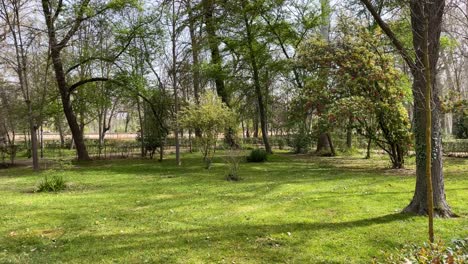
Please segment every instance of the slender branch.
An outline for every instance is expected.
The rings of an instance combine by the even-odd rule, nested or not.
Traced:
[[[72,26],[63,39],[57,45],[59,49],[61,49],[66,46],[66,45],[71,38],[76,32],[79,28],[81,24],[86,18],[83,17],[84,15],[85,10],[89,4],[90,0],[83,0],[83,1],[80,6],[77,16]]]
[[[85,84],[93,82],[103,81],[107,81],[111,80],[109,78],[97,77],[95,78],[93,78],[81,80],[75,83],[69,87],[69,93],[71,93],[79,87]]]
[[[382,18],[371,3],[370,0],[360,0],[362,4],[363,3],[374,18],[379,26],[390,39],[393,44],[396,48],[407,64],[412,71],[415,71],[417,68],[414,61],[412,57],[405,48],[401,41],[398,38],[392,30],[388,25],[388,24],[384,22]]]

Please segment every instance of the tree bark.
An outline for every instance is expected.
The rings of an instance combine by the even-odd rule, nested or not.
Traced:
[[[371,150],[372,138],[370,137],[369,136],[367,146],[365,159],[370,159],[371,157]]]
[[[327,135],[327,133],[320,133],[320,134],[318,138],[316,152],[319,153],[323,153],[330,152],[330,144],[329,139]]]
[[[424,46],[428,44],[423,37],[425,33],[423,4],[429,17],[428,34],[428,40],[429,44],[428,51],[430,71],[432,72],[431,76],[432,96],[433,100],[431,105],[432,111],[432,167],[431,171],[432,175],[434,211],[436,216],[445,217],[454,216],[446,200],[444,184],[442,154],[441,107],[441,103],[439,99],[439,90],[436,84],[437,63],[439,55],[441,26],[445,3],[445,0],[435,0],[430,3],[425,4],[415,0],[411,0],[412,19],[413,43],[416,53],[415,67],[412,72],[414,79],[412,90],[414,98],[414,129],[416,152],[416,185],[414,195],[412,201],[404,210],[406,212],[411,212],[419,214],[428,214],[426,168],[426,159],[430,158],[425,154],[426,140],[425,130],[427,120],[426,115],[426,111],[431,111],[431,109],[426,109],[425,102],[425,98],[430,95],[426,92],[426,79],[424,69],[423,59],[425,55]]]
[[[423,60],[425,54],[423,46],[427,44],[423,39],[425,28],[424,24],[425,18],[423,10],[423,5],[429,18],[428,37],[429,45],[428,50],[430,70],[432,73],[431,79],[433,100],[432,101],[432,170],[431,168],[433,187],[435,216],[446,217],[454,216],[454,214],[446,201],[444,183],[442,157],[441,126],[440,122],[441,116],[441,112],[439,96],[439,88],[436,84],[437,64],[439,56],[441,27],[445,6],[445,0],[434,0],[430,2],[415,0],[410,0],[411,18],[411,22],[413,34],[413,43],[416,59],[409,54],[402,43],[396,36],[389,26],[385,23],[380,15],[376,11],[369,0],[361,0],[379,25],[392,42],[411,70],[413,77],[413,84],[412,88],[414,100],[414,108],[413,127],[415,138],[416,164],[416,186],[412,201],[403,211],[419,214],[426,215],[428,211],[427,202],[426,157],[425,150],[426,146],[425,139],[426,111],[431,109],[426,109],[425,105],[426,87]]]
[[[353,122],[353,118],[354,117],[350,116],[348,125],[346,133],[346,145],[348,149],[351,149],[352,147],[352,134],[353,130],[352,128]]]
[[[58,42],[54,22],[55,22],[51,12],[51,4],[49,0],[42,0],[42,5],[47,27],[47,31],[49,40],[50,56],[52,59],[57,84],[62,101],[62,105],[65,116],[69,125],[76,148],[78,159],[81,161],[90,160],[84,141],[83,135],[78,123],[77,118],[73,109],[71,99],[71,93],[65,77],[65,73],[61,57],[61,51],[68,41],[67,39],[62,40],[62,42]],[[71,36],[78,28],[81,22],[85,6],[90,1],[84,1],[83,5],[80,9],[80,13],[76,19],[75,25],[66,37]],[[58,15],[58,10],[55,15]]]
[[[143,117],[142,112],[140,101],[140,99],[138,96],[134,99],[136,99],[138,115],[139,122],[140,126],[140,130],[141,148],[141,157],[145,157],[146,155],[144,139],[145,137],[144,129],[145,129],[144,123],[144,119],[142,119],[147,117]]]

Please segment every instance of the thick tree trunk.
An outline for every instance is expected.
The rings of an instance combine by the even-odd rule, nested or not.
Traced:
[[[319,137],[318,138],[316,152],[319,153],[325,153],[330,152],[330,144],[329,139],[327,135],[327,133],[320,133]]]
[[[410,0],[411,20],[413,35],[413,44],[416,55],[414,60],[391,29],[377,12],[369,0],[360,0],[371,13],[379,25],[392,42],[410,68],[413,76],[413,86],[412,86],[414,101],[414,121],[413,128],[415,137],[416,155],[416,186],[413,198],[411,202],[403,211],[419,214],[427,214],[428,210],[427,203],[427,194],[425,168],[426,158],[432,158],[432,176],[435,212],[436,216],[448,217],[454,215],[449,207],[445,198],[444,181],[442,167],[441,127],[440,123],[441,113],[439,97],[440,93],[436,84],[437,66],[439,55],[441,27],[445,6],[445,0],[434,0],[430,1]],[[428,32],[427,37],[429,45],[428,50],[430,70],[432,74],[431,78],[433,99],[432,108],[432,157],[426,157],[425,150],[426,147],[425,138],[426,111],[431,111],[425,108],[426,85],[425,81],[423,60],[426,53],[424,51],[427,44],[423,36],[425,36],[425,17],[426,13],[428,17]]]
[[[403,211],[421,214],[427,214],[428,210],[427,204],[426,158],[425,149],[426,145],[425,140],[426,111],[431,111],[425,107],[425,96],[428,96],[425,90],[426,85],[425,80],[423,60],[425,55],[424,50],[425,41],[424,40],[424,12],[422,8],[423,4],[419,1],[411,0],[413,38],[413,42],[416,53],[415,67],[412,72],[414,79],[412,90],[414,98],[414,129],[416,152],[416,185],[414,195],[412,201]],[[431,78],[433,99],[432,104],[432,176],[433,190],[434,212],[436,216],[443,217],[449,217],[454,215],[446,200],[445,194],[443,173],[441,132],[441,112],[439,96],[439,90],[436,84],[437,65],[439,54],[441,26],[445,2],[444,0],[435,0],[430,3],[425,4],[427,13],[429,17],[428,36],[429,44],[429,63],[432,74]]]

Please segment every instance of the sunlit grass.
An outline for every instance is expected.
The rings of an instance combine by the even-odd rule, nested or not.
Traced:
[[[216,159],[211,170],[205,170],[199,154],[185,154],[182,167],[177,168],[171,158],[161,163],[150,160],[130,160],[96,161],[61,170],[49,170],[36,174],[25,168],[16,168],[0,171],[0,263],[55,263],[60,262],[83,263],[273,263],[369,263],[374,256],[380,257],[383,251],[390,251],[407,243],[423,243],[426,239],[426,218],[403,215],[398,212],[411,200],[415,181],[412,169],[392,171],[384,157],[367,160],[356,157],[321,158],[302,155],[280,154],[272,156],[267,163],[242,163],[240,172],[241,182],[229,182],[224,179],[227,169],[220,158]],[[460,218],[435,220],[436,236],[446,240],[468,236],[468,159],[446,159],[447,200]],[[58,193],[35,193],[31,192],[44,175],[61,174],[69,185],[68,190]]]

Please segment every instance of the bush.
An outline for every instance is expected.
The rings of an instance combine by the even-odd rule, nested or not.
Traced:
[[[249,156],[247,157],[247,161],[250,162],[265,162],[267,159],[267,153],[265,150],[261,149],[255,149],[251,151]]]
[[[239,171],[241,162],[245,160],[245,155],[243,150],[241,149],[230,148],[227,152],[225,158],[224,158],[227,165],[228,165],[228,169],[227,173],[226,178],[229,181],[238,181],[242,179],[239,175]]]
[[[57,192],[66,189],[66,184],[62,176],[61,176],[56,175],[49,179],[46,175],[44,178],[39,184],[37,188],[37,192]]]
[[[410,245],[406,245],[395,254],[389,255],[383,263],[432,263],[436,264],[453,263],[466,263],[468,260],[468,238],[458,240],[452,240],[452,247],[445,246],[441,240],[440,242],[431,244],[424,243],[424,246]]]
[[[304,129],[302,129],[297,133],[292,135],[292,137],[289,142],[289,146],[293,148],[295,154],[303,154],[308,153],[311,148],[311,147],[314,142],[314,140],[311,134]]]
[[[277,144],[279,149],[282,150],[285,148],[285,142],[284,140],[280,138],[280,139],[277,140]]]

